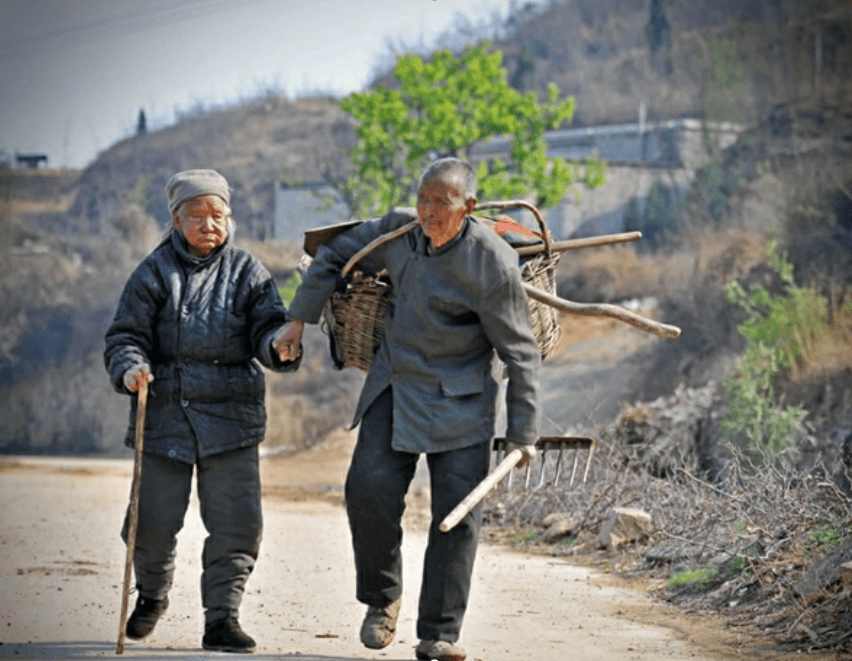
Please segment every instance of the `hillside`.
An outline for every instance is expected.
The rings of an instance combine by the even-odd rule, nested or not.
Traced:
[[[647,399],[671,392],[681,381],[694,386],[724,373],[741,347],[732,312],[720,293],[726,281],[761,267],[763,238],[779,233],[801,275],[842,305],[848,276],[849,184],[841,175],[849,158],[852,122],[841,101],[849,98],[850,78],[841,76],[852,24],[842,2],[810,2],[806,18],[798,3],[754,0],[723,10],[714,3],[664,3],[671,38],[652,57],[646,35],[650,6],[639,0],[569,0],[515,8],[492,47],[502,49],[510,78],[523,89],[538,89],[549,79],[577,98],[576,123],[595,124],[633,119],[641,101],[650,120],[688,115],[712,119],[727,117],[708,95],[714,84],[737,107],[748,109],[749,130],[737,146],[705,168],[687,199],[680,200],[682,238],[661,252],[649,253],[645,247],[627,249],[629,257],[606,249],[564,259],[559,292],[570,299],[615,301],[656,295],[661,316],[684,327],[684,337],[644,359],[658,378],[642,378],[621,397]],[[310,98],[293,101],[267,95],[231,109],[188,112],[174,126],[128,138],[110,147],[82,173],[43,173],[40,180],[22,171],[0,172],[1,218],[7,252],[3,254],[4,327],[0,372],[4,398],[0,447],[16,451],[116,451],[125,402],[105,389],[98,347],[123,283],[133,266],[153,246],[168,220],[162,187],[174,171],[195,166],[215,167],[231,181],[238,240],[255,249],[282,282],[294,268],[300,247],[265,243],[274,209],[275,182],[338,182],[348,170],[346,152],[353,138],[351,122],[330,98]],[[318,391],[328,400],[352,395],[347,385],[336,396],[316,384],[358,381],[359,375],[337,374],[328,381],[325,338],[317,331],[315,362],[284,384],[272,379],[272,392],[300,391],[300,415],[312,419]],[[312,442],[326,425],[300,421],[277,434],[282,444]],[[690,55],[688,44],[728,44],[717,60]],[[814,84],[812,39],[822,34],[819,85]],[[828,250],[836,257],[827,264],[810,258]],[[712,312],[710,325],[701,317],[698,299]],[[318,418],[338,425],[346,416],[320,414]],[[729,63],[730,79],[718,79],[721,63]],[[86,404],[80,407],[76,393],[86,393]],[[46,400],[59,404],[45,412]],[[821,230],[812,232],[814,217]]]

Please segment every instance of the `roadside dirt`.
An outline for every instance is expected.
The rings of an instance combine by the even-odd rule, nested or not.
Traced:
[[[118,532],[129,489],[133,461],[126,459],[5,458],[0,461],[0,659],[84,659],[114,655],[125,554]],[[405,519],[405,593],[397,640],[386,650],[375,652],[361,647],[357,633],[364,608],[354,600],[354,577],[341,489],[354,437],[345,432],[305,453],[263,459],[265,533],[261,556],[244,601],[241,620],[245,628],[259,640],[257,659],[297,658],[303,661],[401,660],[414,658],[416,602],[427,520],[428,488],[423,473],[416,477]],[[636,661],[657,661],[664,658],[715,661],[735,659],[789,659],[761,646],[767,642],[725,628],[711,616],[699,617],[653,602],[642,585],[558,558],[519,552],[502,542],[499,531],[488,529],[476,565],[472,599],[461,642],[471,659],[506,660],[522,657],[546,661],[618,659]],[[194,501],[178,542],[178,567],[170,608],[153,635],[143,642],[129,641],[124,656],[141,660],[222,658],[199,649],[203,619],[197,585],[204,534]]]

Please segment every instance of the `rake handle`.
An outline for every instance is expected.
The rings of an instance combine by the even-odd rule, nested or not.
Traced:
[[[122,590],[118,641],[116,648],[116,654],[123,654],[125,640],[131,577],[136,535],[138,525],[141,470],[144,436],[144,428],[147,404],[148,388],[147,383],[143,383],[137,393],[137,405],[135,435],[135,445],[134,465],[129,506],[127,543],[123,585]]]
[[[440,532],[447,532],[451,530],[520,462],[525,455],[523,449],[514,449],[467,495],[444,519],[439,526]]]

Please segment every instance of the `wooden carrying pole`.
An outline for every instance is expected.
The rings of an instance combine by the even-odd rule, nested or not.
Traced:
[[[456,526],[524,457],[524,452],[520,449],[514,449],[466,496],[444,519],[439,526],[440,532],[447,532]]]
[[[642,238],[641,232],[637,231],[590,237],[581,239],[573,239],[552,243],[550,246],[550,252],[563,252],[591,247],[596,247],[636,241]],[[526,246],[518,246],[515,249],[519,256],[530,256],[538,254],[545,251],[544,244],[535,244]]]
[[[141,470],[144,436],[144,427],[147,404],[148,384],[144,382],[137,392],[137,405],[135,435],[135,448],[134,465],[128,515],[128,526],[126,548],[126,557],[121,602],[118,643],[117,641],[116,654],[123,654],[126,631],[126,623],[128,615],[129,598],[136,533],[138,524]]]

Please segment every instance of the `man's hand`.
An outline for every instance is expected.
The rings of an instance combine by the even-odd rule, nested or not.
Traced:
[[[131,368],[124,373],[123,378],[123,382],[126,389],[132,393],[136,392],[141,388],[143,384],[149,384],[155,379],[150,372],[150,368],[148,364],[143,363]]]
[[[272,347],[277,353],[281,362],[289,362],[297,359],[301,352],[300,346],[304,327],[304,322],[298,320],[294,320],[283,325],[276,333],[272,340]]]
[[[507,444],[507,451],[510,452],[517,449],[522,451],[523,456],[516,466],[518,468],[525,466],[528,462],[536,456],[537,451],[534,444],[525,445],[509,442]]]

